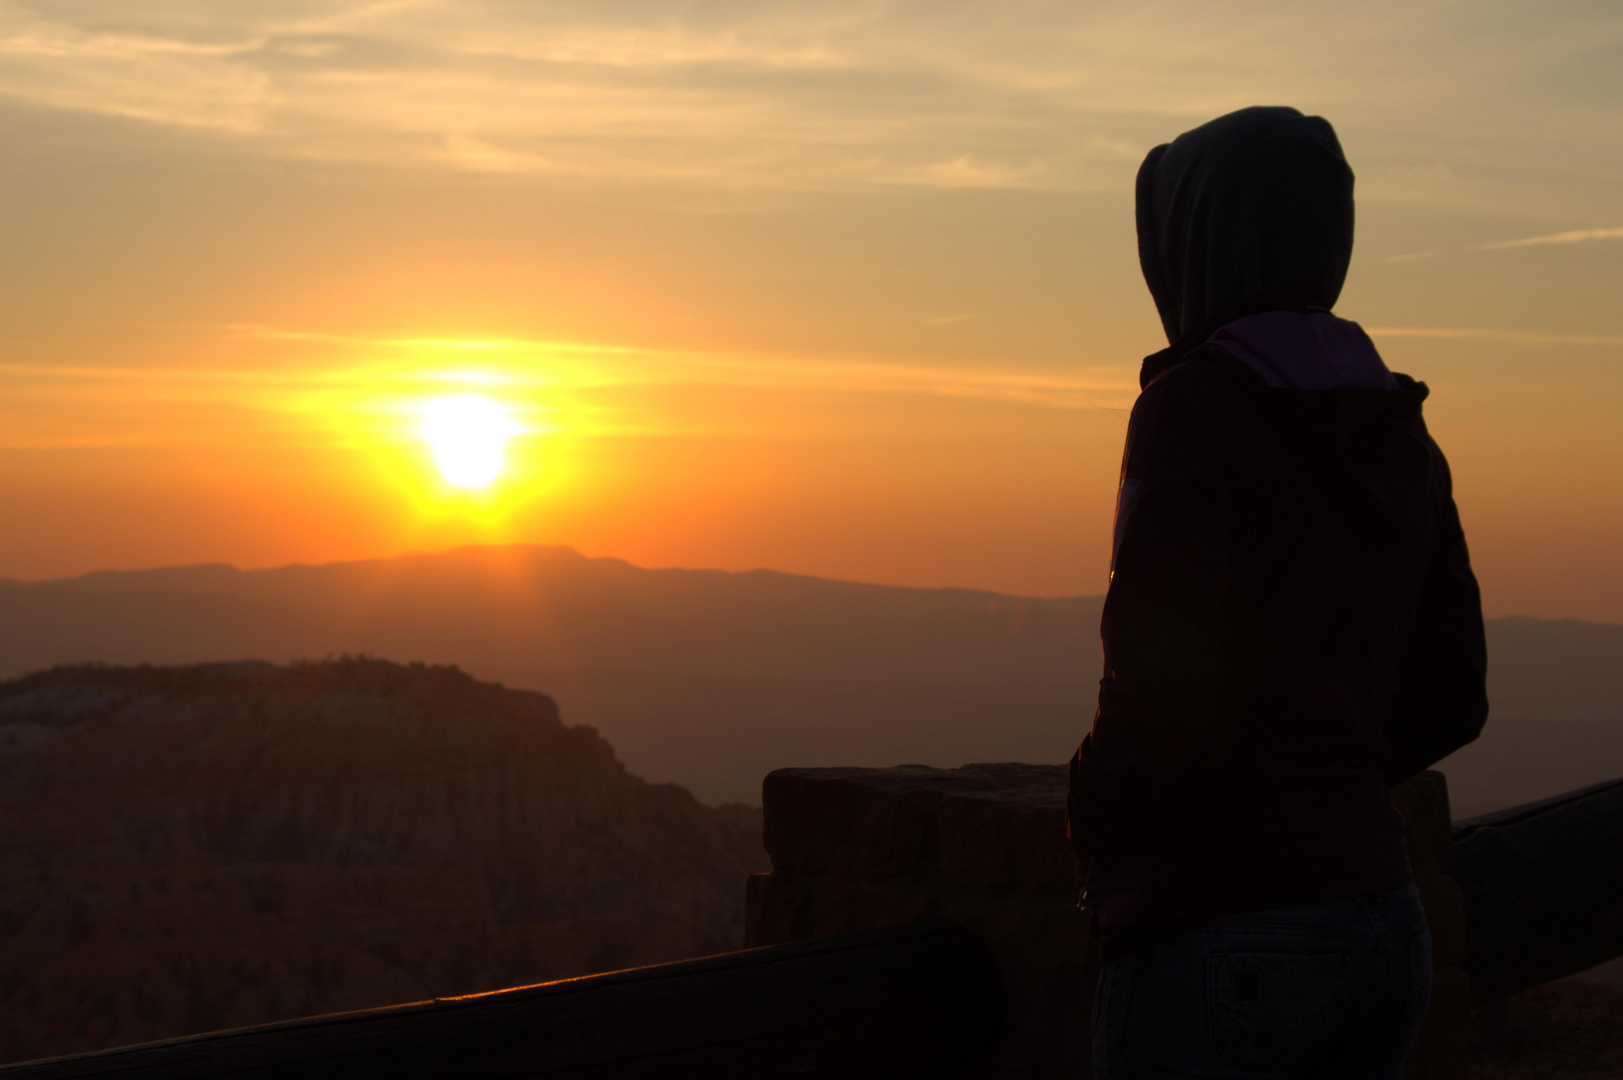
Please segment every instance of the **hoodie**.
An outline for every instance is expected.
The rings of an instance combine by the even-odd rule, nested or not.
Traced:
[[[1387,369],[1362,329],[1331,314],[1352,249],[1352,177],[1329,123],[1288,109],[1258,108],[1227,115],[1150,152],[1138,176],[1137,205],[1141,265],[1171,346],[1146,358],[1127,436],[1102,630],[1104,668],[1093,726],[1071,761],[1068,813],[1071,836],[1100,929],[1122,940],[1224,914],[1326,902],[1401,886],[1411,879],[1388,788],[1475,738],[1486,718],[1485,653],[1479,597],[1452,494],[1447,464],[1421,419],[1426,386]]]

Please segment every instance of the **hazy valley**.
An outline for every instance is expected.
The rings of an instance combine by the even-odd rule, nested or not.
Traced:
[[[376,561],[241,572],[222,565],[98,574],[54,582],[0,584],[0,676],[82,661],[167,664],[254,658],[278,662],[348,653],[457,665],[478,678],[541,690],[556,698],[569,722],[597,727],[634,775],[681,784],[706,802],[757,801],[761,775],[784,765],[1063,761],[1088,725],[1097,670],[1100,598],[1028,599],[974,591],[865,585],[775,573],[640,569],[617,559],[588,559],[565,547],[468,548]],[[1486,736],[1445,764],[1461,816],[1531,799],[1623,773],[1623,626],[1508,617],[1489,621],[1491,718]]]

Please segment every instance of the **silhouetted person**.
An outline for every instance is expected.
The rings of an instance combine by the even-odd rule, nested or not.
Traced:
[[[1102,631],[1105,661],[1095,720],[1071,763],[1069,819],[1103,958],[1093,1025],[1097,1080],[1150,1077],[1397,1077],[1430,995],[1430,941],[1388,789],[1475,738],[1486,719],[1485,650],[1479,598],[1443,457],[1420,418],[1427,387],[1387,369],[1362,329],[1332,315],[1353,251],[1353,178],[1330,123],[1287,108],[1250,108],[1219,118],[1150,151],[1137,176],[1137,220],[1141,266],[1172,347],[1146,358],[1127,436]]]

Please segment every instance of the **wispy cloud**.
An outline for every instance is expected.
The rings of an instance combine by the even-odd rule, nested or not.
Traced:
[[[1507,249],[1547,245],[1562,245],[1609,239],[1623,239],[1623,227],[1573,230],[1531,237],[1477,245],[1466,250],[1481,251]]]
[[[1104,124],[1074,133],[1089,104],[1073,99],[1075,76],[1050,83],[967,47],[984,15],[965,4],[942,21],[896,13],[870,0],[691,6],[646,1],[604,8],[558,3],[339,0],[323,4],[89,2],[72,6],[0,0],[0,96],[52,108],[112,115],[242,139],[265,151],[326,159],[609,180],[806,188],[894,185],[952,188],[1065,188],[1128,169],[1143,147]]]
[[[1467,340],[1512,344],[1623,347],[1623,335],[1596,335],[1535,332],[1488,328],[1412,327],[1372,327],[1364,328],[1373,337]]]

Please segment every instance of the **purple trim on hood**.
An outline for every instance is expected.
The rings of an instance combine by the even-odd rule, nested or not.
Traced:
[[[1369,338],[1357,323],[1339,318],[1327,312],[1270,311],[1229,322],[1208,341],[1253,368],[1271,387],[1307,390],[1319,390],[1346,387],[1396,389],[1398,385]]]

